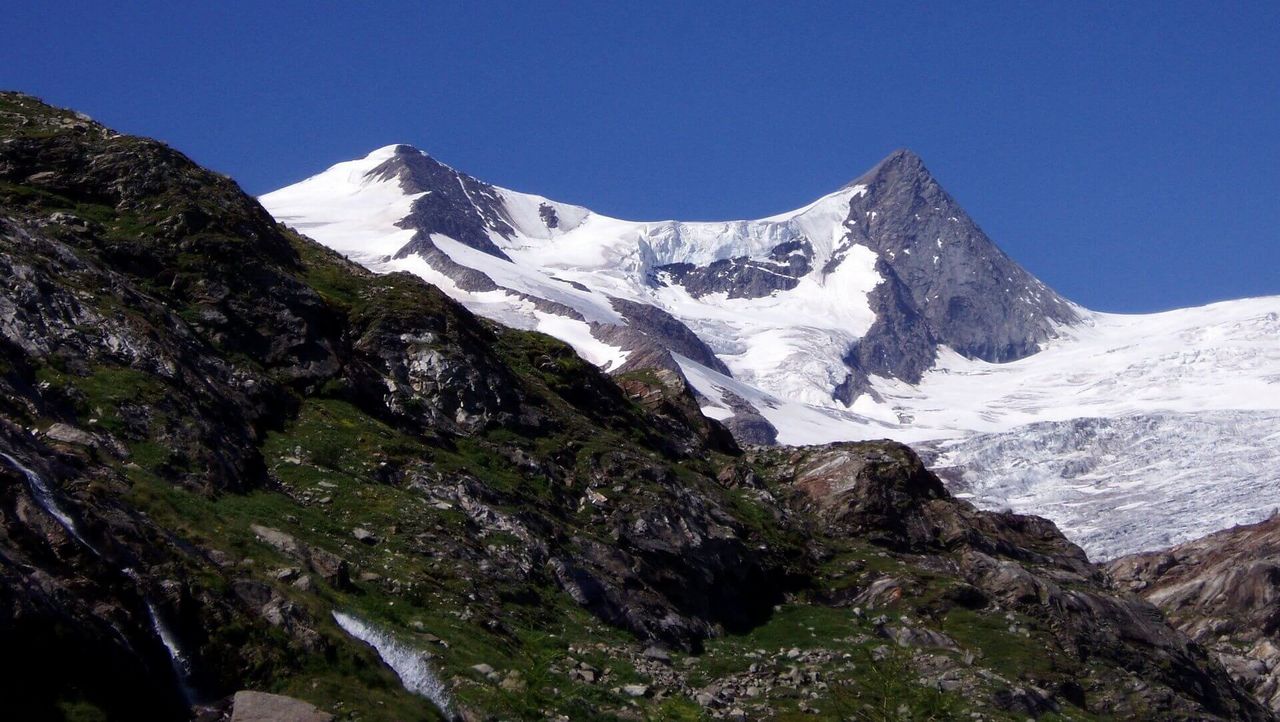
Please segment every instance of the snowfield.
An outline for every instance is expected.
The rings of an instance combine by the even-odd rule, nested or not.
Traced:
[[[1063,327],[1032,356],[1001,364],[966,358],[945,347],[917,385],[879,376],[847,407],[832,396],[846,375],[845,353],[877,320],[867,297],[882,281],[873,249],[849,242],[850,201],[866,193],[866,186],[850,185],[795,211],[757,220],[720,222],[626,221],[534,195],[493,187],[512,234],[487,233],[510,262],[435,232],[430,241],[456,264],[484,273],[499,290],[468,291],[420,255],[394,257],[417,232],[397,225],[423,193],[406,193],[396,178],[374,179],[368,172],[390,159],[398,146],[387,147],[260,198],[274,217],[376,271],[406,270],[428,280],[476,313],[516,327],[540,330],[570,343],[583,357],[608,371],[624,364],[629,352],[595,337],[593,327],[628,323],[612,304],[615,298],[658,307],[686,324],[729,369],[729,376],[680,355],[673,356],[712,418],[727,419],[743,401],[776,427],[780,444],[806,444],[885,437],[923,445],[935,453],[934,466],[948,468],[953,489],[982,506],[1046,515],[1095,557],[1105,558],[1180,542],[1227,526],[1260,520],[1280,505],[1280,297],[1255,298],[1147,315],[1116,315],[1078,309],[1082,322]],[[702,266],[728,259],[758,259],[767,273],[770,251],[785,243],[805,243],[812,254],[810,269],[790,288],[747,299],[721,291],[694,295],[660,268],[677,262]]]

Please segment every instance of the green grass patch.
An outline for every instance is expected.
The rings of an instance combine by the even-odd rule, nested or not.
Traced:
[[[1023,634],[1021,630],[1030,628],[1031,620],[1016,614],[1013,619],[1008,619],[1004,613],[992,611],[977,611],[954,607],[942,619],[942,631],[965,647],[981,654],[982,663],[1012,679],[1034,677],[1043,679],[1062,671],[1056,662],[1057,654],[1043,643],[1043,634]]]

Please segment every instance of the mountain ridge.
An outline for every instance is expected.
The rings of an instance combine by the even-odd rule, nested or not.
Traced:
[[[1207,308],[1134,317],[1090,311],[1056,294],[1002,252],[935,179],[918,155],[902,148],[839,189],[795,210],[755,220],[699,222],[619,220],[538,196],[452,178],[444,191],[462,198],[470,182],[493,190],[475,196],[484,209],[467,213],[470,232],[501,251],[502,257],[434,230],[457,219],[409,213],[425,183],[406,190],[369,180],[374,159],[358,163],[331,197],[307,188],[333,182],[331,170],[261,198],[274,215],[373,269],[416,272],[483,316],[556,335],[611,374],[652,365],[682,377],[705,413],[723,423],[742,443],[803,444],[886,437],[933,444],[964,490],[986,506],[1049,514],[1093,554],[1109,556],[1154,548],[1207,531],[1206,518],[1225,524],[1256,521],[1260,512],[1230,494],[1233,487],[1255,488],[1264,504],[1280,503],[1271,481],[1280,481],[1280,458],[1257,433],[1280,408],[1273,379],[1280,378],[1280,352],[1264,340],[1277,299],[1252,299]],[[1184,509],[1178,517],[1144,513],[1125,490],[1098,476],[1073,472],[1079,462],[1100,469],[1119,429],[1135,434],[1159,425],[1174,439],[1199,433],[1197,446],[1237,449],[1209,516],[1174,502],[1187,477],[1222,474],[1210,456],[1130,439],[1144,455],[1133,466],[1151,470],[1139,479],[1154,508]],[[347,198],[383,195],[392,200],[381,223],[359,207],[338,211]],[[1005,437],[1021,432],[1051,440],[1043,449],[1021,449]],[[1099,526],[1080,516],[1087,507],[1111,520]],[[1062,446],[1069,438],[1088,445],[1080,453]],[[1242,446],[1231,428],[1251,429]],[[490,227],[485,218],[502,217],[502,225]],[[401,145],[406,158],[422,154]]]
[[[662,284],[661,275],[669,275],[696,297],[727,290],[731,298],[751,298],[792,289],[819,266],[824,277],[837,269],[849,248],[857,244],[886,246],[874,249],[887,265],[873,270],[889,288],[874,299],[877,310],[891,318],[870,332],[874,342],[860,348],[849,342],[845,359],[859,375],[839,382],[846,388],[867,387],[869,374],[887,374],[915,381],[931,359],[917,350],[938,340],[952,344],[960,353],[996,361],[1024,356],[1053,330],[1041,320],[1024,329],[1014,316],[1032,319],[1033,311],[985,310],[986,280],[993,273],[969,273],[973,278],[922,283],[936,274],[907,257],[923,244],[892,229],[874,232],[874,238],[889,237],[885,244],[867,244],[872,235],[856,227],[877,224],[882,211],[853,208],[832,211],[833,230],[752,228],[785,226],[828,202],[866,198],[868,182],[876,195],[906,184],[910,212],[923,209],[922,204],[935,203],[952,221],[968,220],[911,151],[897,151],[855,181],[800,209],[753,221],[697,222],[664,221],[638,222],[609,219],[582,208],[485,184],[434,160],[424,152],[401,143],[374,151],[365,160],[391,152],[392,157],[365,171],[365,179],[386,180],[395,175],[404,194],[415,196],[412,210],[394,225],[415,231],[418,237],[394,251],[395,260],[417,254],[461,277],[453,259],[443,259],[430,237],[437,232],[502,260],[511,260],[487,235],[510,241],[515,231],[540,239],[576,229],[589,215],[637,229],[656,253],[638,269],[641,283]],[[1037,285],[1029,293],[1050,295],[1048,322],[1069,323],[1077,319],[1071,307],[1025,273],[983,236],[976,225],[969,223],[958,233],[979,236],[980,242],[962,244],[956,255],[978,257],[974,262]],[[747,234],[746,245],[704,246],[702,239],[718,225],[730,233]],[[538,218],[531,224],[527,213],[517,222],[509,206],[516,196],[525,204],[537,204]],[[263,196],[269,206],[283,202],[280,212],[290,217],[286,190]],[[999,334],[988,328],[961,332],[960,325],[984,325],[987,317],[1007,328]],[[957,232],[941,226],[934,235],[938,249]],[[473,277],[462,281],[471,290],[495,290]],[[968,265],[956,261],[945,265],[961,275],[969,272]],[[898,274],[909,274],[915,286],[902,289]],[[827,388],[827,393],[851,404],[848,393]],[[916,350],[915,354],[895,352],[901,344]],[[934,310],[943,296],[948,308]],[[563,209],[574,217],[563,223]],[[1031,305],[1028,292],[1019,301]]]

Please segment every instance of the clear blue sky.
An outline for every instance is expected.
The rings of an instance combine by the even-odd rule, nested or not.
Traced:
[[[771,3],[179,2],[80,3],[8,1],[1,21],[0,84],[79,109],[122,131],[158,137],[260,194],[387,143],[408,142],[481,179],[630,218],[718,219],[762,216],[793,208],[840,186],[897,147],[911,147],[1005,251],[1069,297],[1101,310],[1146,311],[1249,295],[1280,294],[1280,2]]]

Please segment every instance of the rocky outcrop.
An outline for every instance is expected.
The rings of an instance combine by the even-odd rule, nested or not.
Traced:
[[[349,365],[357,391],[369,397],[369,406],[380,407],[424,426],[471,432],[502,425],[514,425],[523,417],[528,422],[535,414],[523,412],[519,383],[488,349],[496,342],[492,334],[441,293],[404,273],[376,279],[375,302],[355,309],[349,318],[357,335],[350,340],[354,363]]]
[[[722,424],[703,415],[692,389],[679,371],[658,367],[636,372],[618,374],[613,377],[628,398],[642,406],[655,420],[670,424],[669,433],[674,438],[695,438],[708,448],[734,455],[740,451],[734,435]]]
[[[796,459],[795,467],[791,473],[791,484],[817,506],[817,512],[827,524],[839,528],[842,533],[864,537],[899,548],[917,548],[933,540],[935,531],[923,509],[927,501],[950,499],[940,480],[925,468],[919,458],[905,447],[890,445],[879,447],[842,445]]]
[[[244,690],[236,693],[232,706],[230,722],[331,722],[334,716],[317,710],[315,706],[298,699],[280,695]]]
[[[1214,652],[1231,674],[1272,710],[1280,710],[1280,526],[1280,516],[1260,523],[1237,527],[1161,551],[1121,557],[1107,564],[1106,569],[1117,585],[1137,593],[1163,610],[1175,627]]]
[[[862,393],[871,392],[870,382],[873,375],[903,379],[911,383],[918,382],[935,361],[937,342],[926,319],[918,308],[910,290],[884,258],[876,261],[877,271],[883,280],[869,295],[870,304],[876,314],[876,319],[866,333],[845,353],[844,362],[850,369],[850,376],[833,391],[833,398],[849,405]]]
[[[619,373],[643,369],[663,369],[679,373],[679,367],[670,354],[677,354],[726,375],[731,375],[729,369],[701,339],[683,323],[658,307],[614,297],[611,301],[613,308],[625,319],[625,325],[593,324],[593,335],[601,340],[630,352],[624,364],[610,372]]]
[[[370,178],[383,180],[395,178],[407,194],[424,194],[413,202],[410,215],[398,223],[401,227],[417,231],[413,239],[396,253],[396,258],[435,249],[430,244],[430,234],[440,233],[475,249],[503,259],[508,257],[489,239],[488,230],[509,238],[514,232],[503,216],[501,200],[491,186],[454,170],[410,146],[402,145],[396,147],[394,156],[369,172]]]
[[[771,457],[780,476],[831,532],[865,539],[887,548],[931,557],[930,568],[961,581],[943,595],[942,608],[1005,609],[1009,620],[1021,618],[1052,631],[1042,641],[1044,654],[1060,655],[1065,668],[1077,671],[1032,680],[1055,706],[1067,702],[1097,712],[1127,716],[1125,696],[1103,679],[1087,679],[1086,666],[1105,659],[1146,681],[1137,694],[1169,719],[1199,719],[1198,707],[1223,719],[1270,719],[1270,714],[1248,698],[1193,640],[1167,626],[1157,608],[1134,597],[1108,590],[1105,576],[1047,520],[1008,513],[981,512],[947,494],[939,479],[905,446],[889,442],[871,442],[774,453]],[[890,576],[877,576],[852,599],[861,605],[882,606],[912,594],[910,583]],[[887,629],[886,637],[935,640],[936,633]],[[1013,690],[1001,693],[1005,709],[1022,709]],[[1021,710],[1034,716],[1050,708],[1038,704]]]
[[[682,286],[695,298],[714,293],[724,293],[729,299],[742,298],[747,299],[764,297],[774,292],[793,289],[812,269],[813,249],[806,238],[778,244],[763,258],[737,257],[717,260],[703,267],[688,263],[665,264],[654,269],[654,283],[663,283],[669,280]]]

